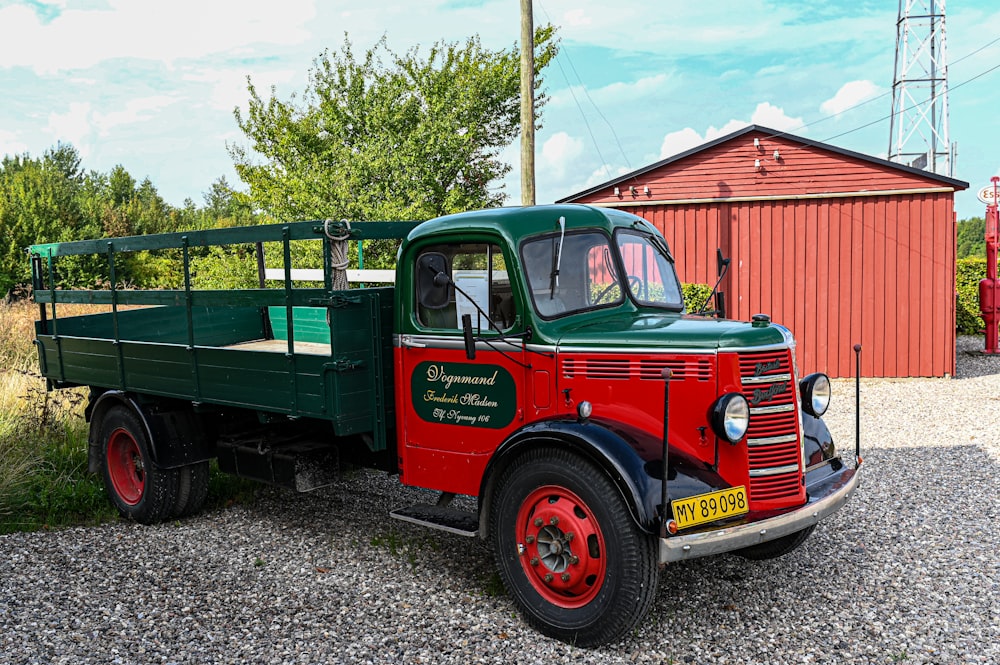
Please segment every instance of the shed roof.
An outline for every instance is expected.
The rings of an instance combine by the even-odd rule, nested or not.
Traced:
[[[675,199],[681,198],[726,199],[766,194],[787,196],[880,190],[895,191],[930,187],[964,191],[970,185],[966,182],[758,125],[750,125],[739,130],[572,195],[559,199],[556,203],[579,202],[597,202],[608,199],[615,185],[624,189],[631,185],[645,186],[656,181],[659,190],[654,198],[650,193],[638,198]],[[722,186],[706,189],[707,175],[731,176],[726,183],[708,183]],[[760,159],[764,168],[758,171],[742,161]],[[761,147],[739,142],[740,138],[760,140]],[[837,163],[853,165],[853,169],[829,168]],[[803,159],[791,159],[790,149],[796,150]],[[774,149],[784,154],[773,160]]]

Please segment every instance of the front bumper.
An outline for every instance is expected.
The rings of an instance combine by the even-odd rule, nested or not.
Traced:
[[[688,534],[681,534],[659,538],[659,562],[663,564],[733,551],[776,539],[799,531],[817,523],[838,510],[845,504],[859,484],[861,467],[860,462],[856,468],[845,468],[807,488],[809,498],[806,504],[789,512],[751,522]]]

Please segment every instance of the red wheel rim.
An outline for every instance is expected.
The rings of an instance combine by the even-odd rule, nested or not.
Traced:
[[[118,497],[126,504],[132,506],[137,504],[141,500],[144,488],[145,480],[144,464],[141,452],[135,439],[129,431],[123,428],[118,428],[110,435],[107,447],[107,462],[109,476],[113,487]]]
[[[594,599],[602,587],[607,569],[605,544],[599,524],[588,506],[573,492],[559,486],[546,486],[537,489],[526,497],[517,515],[516,534],[521,563],[527,578],[538,593],[548,602],[560,607],[569,609],[582,607]]]

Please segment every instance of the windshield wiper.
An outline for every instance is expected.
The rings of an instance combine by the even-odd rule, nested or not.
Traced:
[[[558,244],[553,246],[552,269],[550,275],[549,298],[554,300],[556,287],[558,286],[558,279],[561,262],[561,256],[565,232],[565,218],[560,215],[558,222],[560,229],[560,234]]]

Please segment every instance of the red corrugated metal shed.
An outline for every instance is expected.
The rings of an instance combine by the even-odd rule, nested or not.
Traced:
[[[836,378],[853,375],[853,344],[863,344],[862,375],[872,377],[941,376],[955,374],[955,240],[954,191],[968,188],[968,183],[754,125],[559,201],[596,204],[626,209],[654,223],[670,242],[682,281],[714,284],[716,247],[733,261],[721,288],[726,292],[728,317],[745,320],[762,311],[791,329],[797,338],[800,370],[804,373],[821,370]]]

